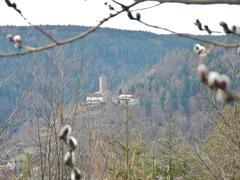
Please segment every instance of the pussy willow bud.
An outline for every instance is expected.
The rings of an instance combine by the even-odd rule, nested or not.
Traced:
[[[13,40],[14,36],[11,34],[7,34],[6,38],[11,42],[15,42]]]
[[[218,101],[220,103],[225,104],[223,103],[227,102],[228,98],[228,93],[227,92],[220,89],[219,88],[216,92],[215,97],[217,102]]]
[[[69,136],[67,139],[67,144],[69,147],[71,152],[75,150],[77,146],[77,141],[73,136]]]
[[[20,49],[22,48],[22,44],[20,42],[16,42],[14,45],[15,48]]]
[[[198,18],[194,24],[198,27],[199,30],[203,30],[201,22],[199,20]]]
[[[208,86],[209,84],[210,88],[214,88],[212,89],[216,88],[216,84],[218,84],[218,82],[219,82],[221,78],[220,74],[214,71],[210,71],[212,72],[209,72],[208,77]]]
[[[71,175],[71,180],[80,180],[82,178],[81,173],[81,171],[77,168],[76,167],[72,170]]]
[[[69,125],[65,125],[61,130],[59,134],[59,138],[65,141],[66,142],[68,137],[70,134],[72,130],[71,126]]]
[[[16,43],[21,43],[21,36],[20,35],[16,35],[13,37],[13,41]]]
[[[110,4],[108,7],[109,7],[109,10],[114,10],[114,6],[113,8]]]
[[[195,44],[193,48],[194,53],[200,55],[206,53],[206,48],[203,46],[199,44]]]
[[[207,83],[208,77],[208,69],[206,65],[204,64],[199,64],[197,68],[197,76],[200,80],[202,83],[207,84],[208,82]]]
[[[141,18],[141,17],[140,13],[138,13],[136,14],[136,18],[139,22]]]
[[[229,28],[227,24],[226,23],[222,21],[221,23],[220,21],[220,26],[222,26],[225,33],[227,34],[231,34],[232,32]]]
[[[230,80],[229,76],[228,76],[224,74],[222,75],[221,75],[217,85],[218,87],[219,88],[225,91],[228,89],[226,88],[230,86]]]
[[[75,156],[73,152],[67,152],[64,157],[64,164],[68,166],[73,167],[75,160]]]
[[[209,33],[207,34],[212,34],[212,32],[206,24],[204,27],[204,29]]]
[[[234,26],[233,25],[231,29],[234,34],[240,35],[240,27],[235,25]]]

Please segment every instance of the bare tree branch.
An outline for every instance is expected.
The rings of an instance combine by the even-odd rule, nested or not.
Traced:
[[[11,8],[12,8],[18,13],[19,13],[22,18],[31,26],[37,30],[45,36],[47,37],[52,41],[57,44],[58,42],[50,35],[39,27],[35,25],[32,24],[23,14],[21,10],[17,8],[17,4],[16,3],[12,3],[8,0],[5,0],[5,2],[7,5],[8,6]]]
[[[131,12],[137,11],[141,11],[151,9],[156,7],[162,4],[160,3],[162,2],[160,2],[156,4],[151,6],[137,9],[131,10]]]
[[[130,8],[141,2],[148,1],[149,0],[145,0],[137,0],[132,4],[128,6],[126,6],[114,0],[113,1],[113,2],[121,6],[122,10],[112,14],[98,23],[95,27],[91,27],[86,31],[70,38],[65,40],[59,41],[55,39],[40,28],[30,23],[23,15],[19,9],[16,9],[16,4],[9,1],[6,1],[6,2],[8,6],[14,8],[28,23],[28,24],[32,26],[53,41],[54,43],[39,47],[31,47],[24,45],[23,44],[24,51],[7,53],[0,53],[0,57],[8,57],[25,55],[30,53],[43,51],[49,49],[59,46],[72,43],[87,36],[88,35],[96,31],[97,27],[98,28],[107,21],[125,11],[129,11]],[[149,27],[160,29],[177,35],[183,37],[188,38],[199,41],[205,43],[226,48],[236,48],[240,47],[240,44],[228,44],[217,42],[207,40],[199,38],[199,37],[188,34],[180,33],[175,32],[169,29],[161,27],[148,24],[147,23],[140,20],[140,18],[138,18],[134,20],[136,20]],[[149,1],[157,1],[160,3],[154,6],[158,6],[159,4],[166,3],[173,3],[194,4],[198,4],[202,5],[207,4],[240,4],[240,0],[171,0],[173,1],[167,0],[150,0]],[[147,9],[152,7],[146,7],[142,10]]]
[[[9,79],[10,81],[13,76],[13,74],[10,75],[10,76],[5,79],[1,81],[0,82],[0,87],[5,86],[3,85],[7,84],[8,81],[9,83]]]
[[[239,5],[240,3],[240,1],[238,0],[135,0],[136,2],[153,1],[157,1],[163,3],[174,3],[191,4],[207,5],[212,4],[224,4]]]
[[[8,53],[0,53],[0,57],[7,57],[20,56],[28,54],[35,52],[38,52],[53,48],[55,47],[64,45],[72,43],[87,36],[88,35],[94,32],[103,24],[112,18],[117,16],[122,13],[126,11],[130,8],[134,6],[140,2],[135,2],[128,6],[126,6],[121,10],[113,14],[111,14],[106,18],[105,18],[99,22],[96,26],[90,28],[86,31],[70,38],[65,40],[60,41],[56,41],[55,43],[44,45],[46,46],[37,47],[37,48],[25,46],[23,44],[23,46],[25,49],[25,51],[16,52]]]
[[[6,120],[2,126],[0,126],[0,140],[1,138],[1,137],[5,131],[13,125],[16,120],[16,119],[20,112],[22,108],[23,104],[23,102],[28,95],[24,94],[20,97],[19,103],[18,101],[16,108],[13,111],[9,116],[7,120]]]
[[[223,43],[215,41],[204,39],[201,38],[195,35],[193,35],[185,33],[179,33],[174,31],[167,28],[162,27],[154,25],[149,24],[141,20],[133,19],[136,20],[145,25],[152,28],[163,30],[165,31],[176,35],[182,37],[194,40],[204,43],[209,44],[215,46],[226,48],[239,48],[240,46],[240,44],[231,44]]]
[[[206,158],[204,158],[203,154],[201,154],[197,145],[194,145],[195,154],[200,161],[206,168],[211,174],[212,175],[214,179],[218,180],[219,177],[216,175],[216,170],[211,164],[209,159],[208,157],[209,162],[206,161]]]

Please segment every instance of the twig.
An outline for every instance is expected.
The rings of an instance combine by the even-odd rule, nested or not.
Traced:
[[[25,95],[23,94],[20,98],[19,103],[18,101],[17,106],[14,110],[9,116],[8,118],[0,128],[0,139],[1,137],[5,131],[13,125],[16,120],[16,119],[19,114],[21,110],[23,105],[23,101],[24,101],[27,95]]]
[[[219,34],[223,32],[211,30],[210,29],[208,25],[202,25],[202,24],[199,19],[196,19],[195,23],[193,24],[197,26],[200,31],[205,31],[209,34],[215,33]]]
[[[5,79],[1,81],[0,82],[0,87],[4,86],[13,76],[13,74],[10,75],[10,76]]]
[[[162,27],[154,25],[149,24],[141,20],[134,19],[143,24],[146,26],[153,28],[162,30],[176,35],[182,37],[198,41],[200,41],[200,42],[212,45],[225,48],[239,48],[240,46],[240,44],[228,44],[215,41],[212,41],[200,38],[196,36],[190,34],[184,33],[179,33],[174,31],[167,28]]]
[[[209,165],[208,164],[203,158],[199,151],[198,147],[196,146],[198,145],[194,145],[195,154],[203,165],[207,168],[207,170],[211,173],[213,177],[217,180],[219,177],[215,175],[215,171],[216,171],[214,167]]]
[[[233,4],[237,5],[240,4],[240,1],[238,0],[135,0],[139,2],[150,1],[157,1],[163,3],[175,3],[190,4],[204,5],[215,4],[230,4],[235,5]]]
[[[50,35],[39,27],[35,25],[34,25],[25,17],[20,9],[18,9],[16,3],[12,3],[8,0],[5,0],[5,1],[7,5],[8,6],[12,8],[18,13],[19,13],[22,18],[31,26],[47,37],[52,41],[57,44],[58,44],[58,41],[56,40]]]
[[[131,10],[131,12],[137,11],[141,11],[151,9],[156,7],[162,4],[160,3],[162,2],[160,2],[156,4],[148,7],[142,8]]]

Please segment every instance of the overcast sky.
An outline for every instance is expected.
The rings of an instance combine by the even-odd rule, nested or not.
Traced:
[[[32,0],[11,0],[11,2],[16,2],[19,8],[28,19],[34,24],[50,24],[57,25],[55,24],[66,25],[70,24],[73,25],[84,25],[91,26],[95,25],[103,18],[108,16],[110,12],[108,8],[103,3],[107,1],[115,7],[119,7],[106,0]],[[195,33],[200,33],[192,23],[198,18],[205,24],[209,25],[209,27],[215,30],[221,30],[219,23],[221,21],[226,21],[230,26],[239,23],[240,11],[240,6],[230,5],[206,5],[202,6],[198,5],[168,4],[163,4],[155,8],[147,10],[141,11],[142,20],[155,25],[166,27],[178,32]],[[150,31],[158,33],[162,33],[162,31],[152,29],[133,21],[129,20],[125,12],[124,14],[111,20],[103,26],[124,29],[139,30]],[[0,1],[0,25],[28,25],[14,10],[7,7],[4,1]],[[149,6],[156,4],[156,2],[145,2],[135,7],[136,9]],[[121,3],[130,4],[133,0],[119,0]]]

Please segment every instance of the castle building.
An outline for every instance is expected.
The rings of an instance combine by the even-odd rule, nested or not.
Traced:
[[[90,105],[94,105],[105,104],[107,100],[107,80],[106,76],[103,75],[99,77],[99,89],[98,91],[93,93],[89,93],[87,94],[86,103]]]
[[[106,76],[103,75],[99,77],[99,93],[104,94],[108,93],[107,92],[107,80]]]
[[[119,98],[119,102],[121,105],[125,105],[126,103],[127,100],[127,104],[131,106],[139,104],[139,100],[135,95],[129,94],[122,94],[117,98]]]

